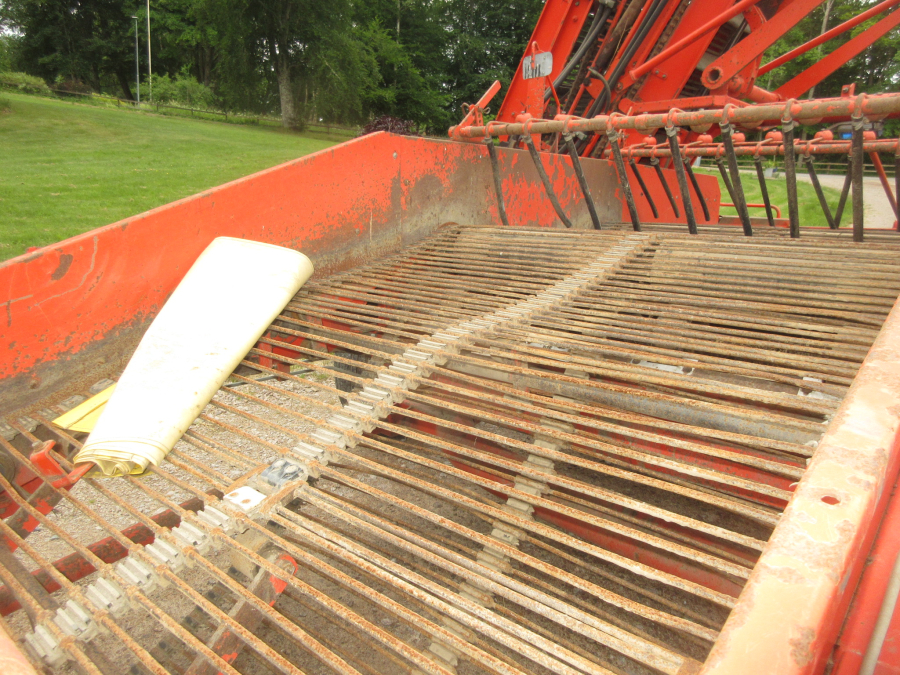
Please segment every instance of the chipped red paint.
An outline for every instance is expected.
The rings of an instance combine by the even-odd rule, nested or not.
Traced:
[[[553,56],[553,66],[549,78],[551,82],[559,75],[587,19],[592,3],[566,0],[551,0],[546,3],[529,41],[528,46],[536,44],[539,52],[551,52]],[[528,81],[522,78],[524,55],[509,86],[496,118],[503,121],[512,121],[527,108]],[[531,54],[529,46],[525,53]]]

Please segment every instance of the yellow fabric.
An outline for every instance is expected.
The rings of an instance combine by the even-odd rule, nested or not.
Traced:
[[[92,431],[106,404],[115,389],[116,385],[114,384],[53,420],[53,424],[60,428],[72,431],[88,433]]]

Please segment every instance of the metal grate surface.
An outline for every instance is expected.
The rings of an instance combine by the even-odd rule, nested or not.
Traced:
[[[9,630],[63,672],[204,673],[689,673],[703,661],[823,433],[900,290],[900,247],[889,239],[860,245],[825,235],[790,241],[774,235],[750,239],[712,232],[693,238],[677,233],[538,231],[453,226],[392,259],[312,284],[298,294],[160,468],[138,478],[81,481],[71,490],[6,488],[6,498],[21,507],[0,526],[16,553],[0,552],[0,606]],[[50,439],[63,468],[81,440],[52,426],[58,407],[12,421],[1,442],[23,472],[34,469],[27,454]]]

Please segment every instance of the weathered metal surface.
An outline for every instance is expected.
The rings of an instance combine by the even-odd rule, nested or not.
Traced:
[[[757,672],[756,664],[765,663],[769,672],[784,674],[821,672],[829,656],[851,595],[882,512],[896,480],[900,451],[900,312],[896,306],[883,327],[800,482],[780,524],[776,528],[739,601],[722,632],[702,673],[713,675]]]
[[[425,236],[446,222],[499,222],[487,154],[484,147],[375,133],[87,233],[0,264],[0,313],[4,328],[0,349],[0,412],[24,408],[67,385],[66,396],[120,370],[144,329],[199,253],[214,236],[235,236],[300,248],[313,259],[319,275],[339,271],[386,254]],[[507,199],[509,217],[514,226],[550,226],[557,218],[526,155],[517,151],[498,149],[501,180]],[[546,164],[554,192],[578,228],[591,222],[569,159],[548,156]],[[595,190],[614,195],[614,174],[605,161],[584,161],[584,172]],[[599,204],[603,222],[618,222],[622,209],[613,197]],[[347,171],[354,164],[366,170]]]
[[[68,544],[75,553],[54,566],[6,520],[0,532],[40,569],[36,575],[14,565],[0,573],[1,596],[43,624],[97,579],[118,579],[109,562],[122,556],[149,565],[189,611],[211,623],[205,637],[170,612],[173,601],[130,585],[126,595],[156,636],[151,646],[86,604],[91,619],[106,629],[126,656],[161,674],[166,669],[243,673],[253,660],[285,672],[397,672],[412,668],[447,675],[460,662],[491,672],[632,673],[647,668],[674,675],[699,669],[747,579],[801,476],[828,419],[835,411],[900,288],[899,244],[889,240],[853,247],[836,230],[795,243],[771,234],[746,240],[714,227],[697,235],[593,230],[585,209],[575,230],[448,226],[391,258],[308,283],[246,358],[232,388],[224,386],[161,468],[118,484],[86,478],[72,491],[45,486],[48,493],[94,521],[108,538],[99,546],[78,540],[0,479],[15,509]],[[51,425],[54,410],[43,410],[28,424],[12,423],[18,437],[4,442],[23,477],[39,474],[29,450],[47,439],[57,442],[48,460],[64,475],[80,439]],[[239,486],[263,487],[261,475],[276,457],[300,463],[312,481],[269,487],[256,513],[229,511],[219,496]],[[223,587],[236,603],[223,609],[187,581],[181,563],[160,564],[145,544],[167,542],[197,574]],[[263,583],[249,587],[224,573],[209,553],[222,545]],[[93,644],[61,637],[64,657],[106,673]],[[138,525],[120,532],[92,504],[93,498],[112,505]],[[485,148],[469,146],[480,154],[485,204],[495,204]],[[334,374],[324,359],[356,369],[337,372],[343,387],[295,373]],[[228,511],[232,524],[220,529],[202,517],[210,507]],[[187,546],[162,524],[192,527],[197,546]],[[272,550],[284,552],[297,562],[296,572],[270,560]],[[183,645],[184,662],[157,646],[159,639]],[[554,214],[534,173],[531,183],[549,219]],[[522,152],[499,151],[500,162],[531,162]],[[280,593],[277,611],[255,591]],[[573,173],[564,174],[568,189],[580,192]],[[316,459],[309,454],[332,438]]]
[[[834,650],[832,659],[834,664],[832,671],[835,675],[857,675],[873,635],[894,564],[900,551],[900,538],[895,534],[900,528],[900,501],[895,485],[871,550],[867,553],[866,564],[843,623],[842,630]],[[886,674],[894,672],[900,653],[900,612],[894,610],[888,633],[882,646],[876,672]]]

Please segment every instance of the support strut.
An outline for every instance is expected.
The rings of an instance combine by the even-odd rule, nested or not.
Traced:
[[[567,228],[572,228],[572,223],[566,215],[561,206],[550,184],[549,178],[543,165],[538,152],[530,135],[526,133],[524,140],[538,173],[547,195],[555,211],[563,224]]]
[[[573,134],[564,134],[563,136],[567,151],[572,161],[574,170],[583,194],[595,230],[601,230],[601,223],[596,210],[595,204],[589,190],[589,186],[583,172],[583,170],[577,150],[572,139]]]
[[[633,157],[629,157],[629,164],[635,177],[639,184],[653,213],[654,218],[658,218],[659,216],[658,210],[654,202],[650,193]]]
[[[694,173],[691,166],[690,158],[684,157],[684,167],[686,174],[689,179],[691,184],[693,187],[704,214],[705,221],[710,222],[710,213],[704,196]]]
[[[835,225],[829,205],[823,191],[815,169],[813,163],[811,156],[806,156],[801,160],[806,164],[807,171],[816,193],[817,197],[830,229],[835,229]]]
[[[672,208],[676,218],[680,218],[680,212],[676,201],[666,180],[661,168],[659,158],[655,157],[651,157],[651,164],[654,168],[660,183],[663,188],[666,195]]]
[[[763,201],[769,226],[774,227],[774,219],[766,181],[762,164],[762,157],[758,155],[754,155],[754,163]]]
[[[862,242],[864,238],[864,212],[863,189],[863,166],[864,162],[863,147],[863,134],[866,121],[864,117],[852,117],[852,136],[851,141],[852,165],[852,196],[853,218],[853,242]]]
[[[852,157],[848,156],[847,168],[844,183],[842,187],[841,193],[838,205],[836,210],[834,219],[835,223],[835,229],[839,228],[850,190],[852,178]]]
[[[499,163],[495,145],[492,137],[488,136],[484,140],[490,160],[492,171],[493,180],[496,196],[499,215],[503,226],[509,227],[509,223],[502,192],[502,188],[499,170]]]
[[[734,202],[740,218],[745,236],[752,236],[752,227],[751,223],[745,195],[743,188],[736,157],[732,134],[732,126],[726,123],[720,125],[726,155],[734,189]]]
[[[796,169],[794,143],[794,121],[786,118],[783,122],[783,131],[786,184],[789,212],[790,238],[796,238],[800,237]]]
[[[608,140],[625,197],[632,223],[634,231],[641,231],[641,227],[636,207],[626,171],[619,143],[619,134],[613,129],[608,129],[607,134]]]
[[[665,130],[668,140],[680,191],[682,196],[689,233],[694,235],[698,233],[696,221],[692,203],[688,189],[685,167],[680,151],[677,136],[678,131],[676,127],[672,125],[666,125]]]

